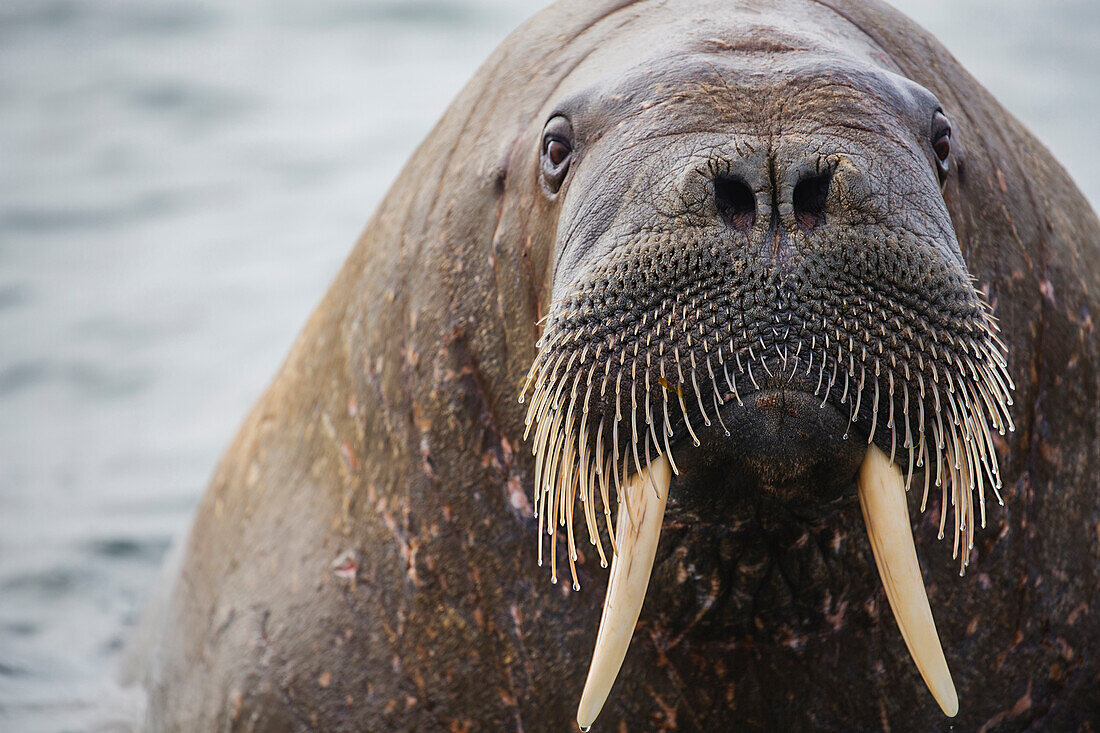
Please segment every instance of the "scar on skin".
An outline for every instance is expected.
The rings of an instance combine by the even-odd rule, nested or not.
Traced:
[[[672,385],[662,376],[658,376],[657,380],[659,384],[667,390],[676,394],[681,398],[683,395],[682,388],[678,385]]]

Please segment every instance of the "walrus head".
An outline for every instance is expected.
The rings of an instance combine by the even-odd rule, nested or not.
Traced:
[[[658,53],[622,73],[580,86],[551,102],[537,158],[542,191],[559,208],[550,308],[522,396],[535,463],[535,497],[540,563],[548,543],[552,578],[557,581],[559,533],[577,589],[575,513],[611,576],[596,645],[577,719],[583,729],[595,719],[617,675],[645,595],[668,498],[709,522],[731,521],[746,507],[798,517],[821,515],[857,493],[882,582],[913,659],[943,711],[952,716],[959,708],[917,565],[905,495],[911,484],[920,487],[922,511],[930,493],[940,495],[940,537],[949,526],[960,571],[966,569],[975,524],[985,522],[985,495],[1001,487],[992,431],[1012,430],[1006,351],[986,300],[965,266],[944,199],[944,184],[957,155],[949,112],[930,91],[864,57],[844,57],[813,39],[772,31],[734,45],[710,38],[673,54]]]

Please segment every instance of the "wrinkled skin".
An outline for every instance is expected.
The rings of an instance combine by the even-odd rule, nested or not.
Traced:
[[[726,3],[561,3],[516,30],[469,84],[407,166],[219,467],[198,512],[146,676],[152,730],[570,730],[599,619],[606,575],[587,543],[580,546],[578,594],[536,565],[533,472],[518,395],[536,353],[541,318],[614,261],[641,278],[643,258],[616,259],[615,250],[632,241],[654,256],[707,250],[702,271],[742,273],[755,317],[807,308],[838,291],[837,271],[882,289],[920,271],[913,308],[927,318],[974,309],[960,273],[971,272],[1000,320],[1015,386],[1014,431],[998,441],[1005,507],[990,506],[964,578],[938,535],[938,494],[923,515],[909,496],[927,589],[960,698],[959,729],[1088,729],[1100,715],[1100,604],[1096,589],[1100,550],[1098,342],[1092,315],[1100,292],[1100,224],[1051,156],[926,34],[898,14],[876,3],[793,1],[744,8]],[[849,440],[837,439],[851,403],[802,404],[815,385],[788,382],[788,389],[729,406],[727,429],[702,434],[698,449],[676,429],[679,462],[650,587],[630,652],[597,726],[600,730],[693,729],[937,729],[948,724],[911,665],[876,575],[852,487],[871,413],[859,414]],[[570,170],[557,193],[547,186],[540,161],[544,124],[564,109],[577,136]],[[737,173],[754,194],[753,218],[719,210],[713,180]],[[952,120],[952,161],[941,193],[928,129],[936,106]],[[824,207],[796,207],[793,189],[811,164],[833,166]]]

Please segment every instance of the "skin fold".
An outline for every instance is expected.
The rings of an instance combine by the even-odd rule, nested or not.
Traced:
[[[899,328],[886,318],[876,340],[935,331],[961,340],[993,310],[1007,351],[1015,432],[993,432],[1005,506],[986,488],[987,527],[976,530],[965,577],[952,557],[953,515],[940,542],[940,489],[933,484],[925,513],[919,511],[925,469],[916,467],[908,505],[927,592],[960,699],[960,730],[1092,730],[1100,716],[1100,493],[1100,347],[1093,322],[1100,295],[1100,224],[1080,193],[1047,151],[920,27],[878,2],[566,2],[540,13],[508,38],[461,93],[397,179],[271,385],[224,456],[199,507],[170,597],[157,614],[144,670],[149,730],[572,730],[609,575],[576,514],[578,592],[572,591],[563,535],[556,546],[559,583],[538,563],[535,468],[519,395],[548,335],[627,341],[646,309],[678,296],[737,316],[730,338],[767,335],[768,365],[736,400],[670,408],[676,466],[649,588],[626,660],[594,730],[931,730],[949,725],[911,663],[884,596],[856,498],[855,479],[875,420],[873,443],[905,469],[901,400],[863,398],[859,413],[837,390],[814,396],[820,364],[798,370],[818,342],[844,324],[855,340],[880,322],[847,310],[865,292],[912,318]],[[571,158],[564,179],[547,176],[545,126],[558,115],[569,119]],[[665,358],[669,393],[713,400],[701,355],[699,390]],[[951,122],[951,162],[942,173],[931,138],[937,109]],[[591,403],[591,437],[615,418],[611,387]],[[792,333],[773,331],[778,314],[804,325]],[[945,341],[928,361],[945,364],[953,346]]]

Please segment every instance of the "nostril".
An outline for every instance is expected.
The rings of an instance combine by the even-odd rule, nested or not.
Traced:
[[[803,228],[814,229],[824,223],[826,205],[830,180],[830,172],[804,177],[795,187],[793,194],[793,208],[796,219]]]
[[[718,211],[727,224],[737,229],[751,229],[755,220],[755,198],[751,189],[742,181],[733,177],[720,176],[714,180],[715,199]]]

